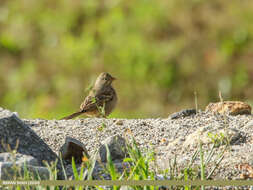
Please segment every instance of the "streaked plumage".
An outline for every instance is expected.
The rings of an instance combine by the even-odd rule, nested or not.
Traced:
[[[107,73],[101,73],[97,79],[94,86],[88,95],[80,106],[80,111],[74,113],[70,115],[63,118],[64,119],[71,119],[76,117],[84,113],[85,114],[89,116],[98,117],[105,117],[109,115],[113,110],[115,107],[117,103],[117,96],[116,92],[112,86],[111,84],[116,79]]]

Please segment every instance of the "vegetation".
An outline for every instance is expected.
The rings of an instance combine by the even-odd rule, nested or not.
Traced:
[[[59,118],[77,110],[85,95],[85,89],[89,87],[100,72],[107,71],[119,79],[114,84],[119,96],[119,104],[111,117],[125,117],[129,118],[138,117],[164,116],[184,108],[194,107],[194,91],[198,93],[199,104],[204,106],[210,101],[218,101],[218,91],[222,92],[225,100],[246,100],[252,103],[253,91],[252,43],[253,35],[253,1],[189,0],[172,0],[168,1],[144,0],[133,1],[125,0],[104,0],[100,1],[88,0],[83,1],[79,0],[71,1],[60,0],[54,1],[10,0],[0,0],[0,105],[4,107],[20,113],[22,117],[37,118]]]
[[[107,151],[107,160],[106,167],[99,162],[106,173],[110,176],[112,180],[167,180],[195,180],[202,179],[200,180],[212,179],[214,171],[220,164],[224,156],[224,152],[226,151],[228,146],[216,147],[216,141],[207,149],[203,146],[201,140],[198,148],[193,154],[191,159],[184,168],[178,166],[176,156],[174,160],[168,160],[169,164],[169,168],[165,170],[161,170],[156,164],[156,156],[154,151],[149,150],[141,151],[134,139],[132,141],[127,143],[127,151],[129,156],[123,160],[125,170],[121,173],[117,170],[112,160],[108,146],[106,147]],[[83,157],[81,167],[79,170],[73,158],[72,159],[73,180],[93,180],[92,174],[95,166],[97,156],[97,152],[89,159],[85,156]],[[27,169],[22,173],[16,164],[14,170],[15,171],[14,180],[37,180],[41,179],[39,175],[33,176]],[[71,187],[67,186],[59,187],[58,186],[50,187],[33,186],[33,189],[39,190],[46,189],[51,189],[58,190],[62,188],[63,190],[70,189],[82,190],[83,189],[93,189],[90,187],[83,187],[79,186]],[[45,163],[45,164],[50,172],[49,179],[52,180],[57,180],[57,173],[56,162],[51,164]],[[133,186],[132,189],[139,190],[145,189],[148,190],[154,190],[160,187],[148,186]],[[185,186],[184,189],[199,189],[201,187]],[[116,190],[120,189],[120,186],[114,186],[110,189]],[[93,188],[102,190],[106,187],[97,186]],[[68,180],[65,169],[63,168],[63,172],[66,180]],[[173,187],[168,187],[171,189],[183,189],[183,187]],[[24,189],[29,189],[32,187],[24,186]],[[219,149],[222,153],[217,153]],[[63,162],[61,158],[61,164],[63,166]],[[160,176],[161,179],[158,178],[158,173]],[[8,189],[8,187],[3,187],[4,189]],[[207,169],[207,165],[211,170]],[[21,189],[21,187],[17,187],[17,189]]]

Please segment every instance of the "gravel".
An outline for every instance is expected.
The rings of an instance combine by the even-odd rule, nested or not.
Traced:
[[[101,142],[108,137],[118,134],[126,137],[133,136],[142,150],[150,149],[154,149],[157,154],[157,161],[160,168],[164,169],[169,167],[169,161],[176,156],[179,168],[187,164],[198,147],[198,139],[207,138],[208,131],[215,134],[225,130],[234,131],[232,135],[237,139],[225,150],[224,157],[219,167],[214,174],[214,178],[235,179],[239,178],[239,172],[234,169],[235,164],[248,163],[253,164],[253,148],[252,144],[253,140],[253,115],[243,115],[233,116],[215,115],[211,113],[199,112],[197,114],[175,119],[168,118],[142,119],[113,119],[91,118],[72,120],[40,120],[42,119],[31,120],[23,119],[23,121],[31,127],[51,148],[57,154],[60,148],[64,144],[66,136],[72,137],[84,143],[90,155],[99,147]],[[222,152],[225,146],[224,145],[217,148],[210,165],[207,166],[208,173],[214,165],[214,161],[218,158],[218,153]],[[204,143],[204,150],[210,151],[211,143]],[[200,163],[198,158],[196,164]]]

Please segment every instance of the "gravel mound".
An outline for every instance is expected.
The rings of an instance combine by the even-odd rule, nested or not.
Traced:
[[[204,142],[203,150],[209,151],[212,144],[207,141],[212,139],[208,137],[208,133],[217,134],[228,132],[229,139],[233,139],[224,154],[224,158],[219,167],[214,174],[214,178],[235,179],[239,178],[239,171],[235,170],[235,165],[245,163],[253,164],[253,148],[252,144],[253,140],[253,115],[243,115],[233,116],[215,115],[211,113],[203,112],[199,112],[196,114],[184,117],[180,117],[175,119],[168,118],[144,119],[111,119],[91,118],[72,120],[40,120],[42,119],[31,120],[23,119],[23,121],[33,129],[50,147],[57,154],[60,148],[64,144],[66,136],[74,138],[82,142],[86,147],[90,155],[96,150],[102,141],[108,137],[118,134],[125,136],[132,135],[135,139],[142,150],[148,149],[152,149],[156,152],[158,165],[161,169],[169,168],[169,160],[174,159],[175,155],[177,158],[178,167],[185,167],[198,147],[199,138]],[[222,152],[225,145],[221,145],[216,150],[210,165],[206,168],[209,172],[214,165],[215,156]],[[200,161],[198,156],[196,164]]]

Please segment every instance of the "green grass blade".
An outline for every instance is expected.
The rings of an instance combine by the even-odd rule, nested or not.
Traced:
[[[74,157],[72,157],[72,168],[75,180],[78,180],[79,178],[78,172],[76,166],[74,159]]]
[[[201,180],[205,180],[205,171],[204,156],[203,150],[202,147],[203,149],[202,145],[203,147],[201,140],[199,144],[200,144],[200,154],[201,168]],[[203,186],[201,186],[201,189],[203,190],[206,188]]]
[[[60,161],[63,171],[63,175],[64,173],[65,180],[67,180],[67,176],[65,168],[63,163],[62,156],[62,155],[61,152],[59,158],[60,156]]]
[[[106,143],[105,147],[106,145],[107,157],[107,166],[110,173],[111,177],[112,180],[116,180],[117,178],[115,167],[112,161],[110,151],[108,146]]]

